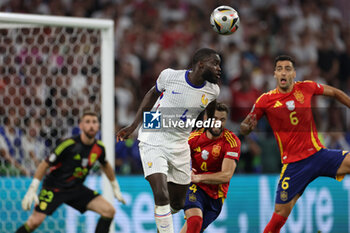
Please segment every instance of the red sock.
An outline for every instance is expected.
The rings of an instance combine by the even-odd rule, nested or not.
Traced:
[[[198,216],[191,216],[191,217],[187,219],[187,229],[186,233],[200,233],[200,232],[202,225],[203,220],[202,217]]]
[[[278,213],[273,213],[273,215],[271,219],[267,225],[266,226],[263,233],[279,233],[281,228],[282,228],[285,223],[287,219],[288,218],[283,216],[276,214]]]

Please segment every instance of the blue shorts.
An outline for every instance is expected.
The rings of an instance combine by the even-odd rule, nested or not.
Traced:
[[[275,202],[278,204],[285,204],[289,202],[299,193],[301,196],[308,184],[318,177],[323,176],[327,177],[336,178],[336,173],[342,162],[345,157],[349,152],[340,150],[328,149],[321,149],[321,150],[307,158],[293,163],[285,164],[282,169],[277,189]]]
[[[218,217],[221,211],[224,202],[224,198],[214,199],[210,197],[207,193],[198,186],[195,184],[191,183],[187,192],[186,197],[184,209],[185,212],[188,209],[194,208],[198,208],[202,210],[203,216],[203,221],[201,231],[202,232]]]

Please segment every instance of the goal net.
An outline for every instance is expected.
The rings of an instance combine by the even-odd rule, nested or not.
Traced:
[[[103,20],[19,14],[0,13],[0,153],[0,232],[14,232],[19,226],[25,222],[31,212],[26,212],[21,209],[21,201],[29,185],[38,163],[52,150],[59,140],[79,133],[78,120],[82,112],[87,109],[95,111],[101,116],[101,137],[106,147],[107,159],[114,165],[114,71],[113,20]],[[88,232],[85,226],[74,223],[75,229],[68,226],[65,207],[61,207],[55,214],[53,218],[47,218],[40,228],[41,232],[65,232],[68,228],[72,232]],[[110,185],[100,185],[108,190]],[[106,197],[111,200],[111,192]]]

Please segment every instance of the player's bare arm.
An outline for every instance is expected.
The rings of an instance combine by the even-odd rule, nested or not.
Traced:
[[[47,170],[50,166],[45,160],[42,160],[40,164],[39,164],[37,169],[34,175],[34,179],[35,178],[41,181],[44,176],[45,175]]]
[[[208,174],[194,174],[192,171],[191,178],[191,182],[195,183],[216,184],[220,184],[229,182],[233,175],[237,165],[236,164],[235,160],[226,158],[223,160],[221,172],[219,172]]]
[[[143,112],[143,111],[147,111],[151,109],[158,98],[160,94],[157,90],[155,86],[153,86],[146,94],[143,99],[139,107],[134,120],[132,124],[120,130],[117,134],[117,141],[126,139],[138,126],[142,120]]]
[[[242,122],[240,126],[240,130],[241,134],[246,135],[247,135],[252,131],[254,130],[257,124],[257,122],[256,115],[252,114],[248,114],[248,115]]]
[[[324,89],[324,91],[323,95],[332,97],[339,101],[339,102],[343,104],[349,108],[350,108],[350,97],[342,91],[334,87],[327,85],[323,85]]]
[[[110,181],[116,180],[115,179],[115,175],[113,169],[108,161],[107,164],[106,162],[103,166],[102,164],[101,167],[102,170],[105,174],[109,180]]]

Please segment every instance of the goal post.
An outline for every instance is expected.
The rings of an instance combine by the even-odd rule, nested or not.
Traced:
[[[101,137],[105,146],[107,159],[114,169],[115,151],[114,71],[114,20],[100,19],[80,18],[11,13],[0,13],[0,28],[1,32],[0,39],[0,63],[5,67],[0,72],[2,79],[3,87],[2,107],[1,124],[11,110],[17,115],[23,128],[29,127],[24,118],[42,117],[38,121],[44,125],[48,120],[47,129],[51,124],[56,127],[56,133],[47,133],[48,137],[70,136],[70,129],[77,125],[78,116],[77,112],[81,114],[84,109],[91,107],[100,112],[101,120]],[[109,201],[113,202],[113,194],[107,178],[103,174],[103,194]],[[45,80],[50,86],[39,90],[37,85],[45,84]],[[70,116],[73,122],[65,123],[65,116]],[[44,118],[51,114],[58,119],[53,120]],[[67,113],[67,109],[73,106],[73,113]],[[45,97],[39,97],[38,91],[45,93]],[[69,93],[74,93],[74,100],[70,99]],[[54,88],[54,82],[61,84]],[[60,95],[64,97],[60,99],[55,97]],[[81,80],[86,73],[86,80]],[[67,86],[61,85],[62,81]],[[21,157],[16,153],[16,157]]]

